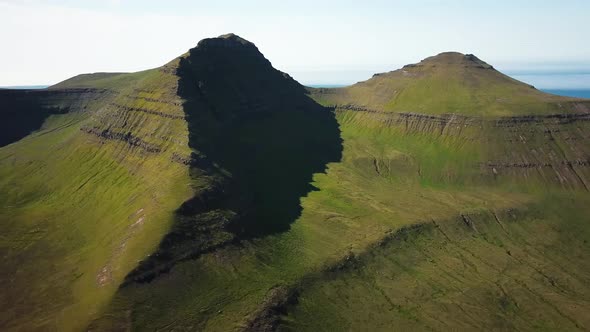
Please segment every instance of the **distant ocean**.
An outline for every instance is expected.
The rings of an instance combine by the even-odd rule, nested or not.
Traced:
[[[564,89],[541,89],[542,91],[553,94],[558,95],[571,97],[586,98],[590,98],[590,89],[585,90],[583,89],[570,89],[572,90]]]
[[[49,87],[49,85],[30,85],[28,86],[0,86],[0,89],[16,89],[20,90],[31,89],[43,89]]]
[[[590,98],[590,72],[587,70],[577,70],[573,71],[555,71],[551,72],[543,71],[534,71],[522,72],[506,71],[510,76],[516,79],[532,85],[545,92],[558,95],[573,97]]]

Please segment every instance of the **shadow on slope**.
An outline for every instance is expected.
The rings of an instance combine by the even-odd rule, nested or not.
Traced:
[[[40,129],[46,118],[52,114],[64,112],[56,107],[44,107],[39,97],[48,94],[40,91],[22,90],[0,90],[0,115],[3,119],[0,123],[0,147],[13,143],[23,138],[36,130]]]
[[[16,142],[35,131],[41,129],[45,121],[49,116],[74,112],[84,112],[92,109],[91,105],[95,104],[100,105],[104,104],[104,98],[108,98],[113,94],[109,91],[104,89],[88,88],[62,88],[60,89],[22,90],[0,90],[0,115],[3,119],[0,122],[0,147]]]
[[[338,125],[333,113],[313,101],[302,86],[286,74],[274,69],[253,44],[234,35],[227,35],[222,37],[203,40],[181,60],[177,72],[179,79],[178,93],[185,101],[183,106],[189,129],[189,144],[194,152],[189,158],[180,158],[182,162],[189,164],[195,193],[194,197],[183,204],[177,211],[177,220],[171,231],[163,240],[158,251],[128,276],[127,281],[145,282],[170,269],[176,262],[191,258],[229,243],[286,231],[301,213],[300,199],[315,188],[310,184],[314,173],[324,172],[328,163],[340,161],[342,153],[342,142]]]

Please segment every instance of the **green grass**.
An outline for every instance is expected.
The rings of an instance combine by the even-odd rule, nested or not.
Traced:
[[[88,111],[50,117],[40,131],[0,150],[0,220],[3,231],[1,246],[3,254],[1,281],[7,287],[2,291],[0,324],[6,329],[33,330],[81,330],[109,301],[128,272],[136,266],[138,261],[153,251],[173,221],[173,212],[190,194],[188,170],[180,164],[171,163],[171,154],[175,152],[186,154],[190,151],[185,145],[159,140],[157,134],[186,139],[187,127],[182,121],[162,119],[152,115],[140,113],[128,115],[124,120],[116,115],[109,99],[89,105]],[[90,126],[114,128],[120,120],[127,121],[127,130],[132,130],[134,134],[162,147],[164,152],[157,155],[147,153],[124,142],[104,140],[84,133],[81,129]],[[174,78],[153,72],[151,76],[142,74],[143,81],[127,80],[134,83],[122,90],[114,102],[130,106],[157,109],[139,99],[127,99],[138,86],[155,98],[166,98],[160,90],[168,91],[168,85],[174,86]],[[117,82],[110,89],[117,91]],[[176,110],[182,114],[179,105]]]
[[[50,87],[50,89],[84,88],[101,88],[108,89],[127,88],[137,82],[139,79],[157,71],[152,69],[134,73],[104,73],[84,74],[73,77]]]
[[[347,265],[336,271],[324,273],[307,286],[298,297],[298,303],[288,310],[279,330],[312,331],[358,330],[388,331],[392,329],[427,330],[444,331],[450,329],[473,330],[557,330],[586,330],[590,323],[586,314],[590,306],[590,293],[586,285],[590,277],[588,262],[588,219],[579,217],[587,214],[587,197],[581,197],[579,202],[573,204],[568,195],[548,197],[518,213],[496,212],[498,220],[489,210],[469,215],[477,230],[467,227],[459,217],[452,220],[437,220],[435,224],[428,222],[416,228],[401,231],[382,245],[356,258]]]

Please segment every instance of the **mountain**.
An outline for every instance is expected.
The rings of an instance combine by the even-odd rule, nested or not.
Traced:
[[[488,64],[471,54],[465,55],[454,52],[446,52],[423,60],[419,63],[406,65],[401,69],[386,73],[375,74],[372,79],[341,89],[333,89],[318,95],[319,100],[342,105],[356,106],[389,112],[414,112],[424,114],[441,114],[448,113],[484,117],[541,114],[553,114],[567,112],[572,109],[562,104],[572,102],[576,99],[569,99],[544,93],[531,86],[513,79],[501,73]]]
[[[350,330],[547,329],[584,330],[589,328],[590,235],[589,100],[551,96],[507,77],[474,56],[447,52],[346,88],[308,89],[272,66],[253,43],[231,34],[203,40],[190,51],[159,68],[136,73],[102,73],[81,75],[41,91],[1,91],[0,111],[15,132],[2,137],[0,152],[0,224],[2,228],[2,283],[0,325],[5,330],[282,330]]]
[[[107,303],[121,284],[148,280],[169,269],[177,262],[193,258],[228,243],[285,230],[300,212],[299,198],[311,190],[312,174],[324,171],[326,162],[338,160],[341,152],[339,132],[334,116],[308,97],[305,88],[285,74],[274,69],[253,44],[233,34],[201,41],[196,48],[162,67],[137,73],[93,74],[78,76],[41,91],[5,91],[2,113],[18,131],[3,138],[4,143],[23,137],[27,130],[40,129],[1,150],[0,217],[3,233],[2,292],[2,326],[8,329],[34,329],[80,330]]]

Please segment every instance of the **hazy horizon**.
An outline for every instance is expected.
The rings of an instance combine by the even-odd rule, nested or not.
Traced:
[[[131,72],[161,66],[196,45],[199,40],[232,32],[254,42],[275,67],[290,74],[304,84],[325,83],[348,84],[369,78],[373,73],[393,70],[444,51],[472,53],[506,73],[513,71],[590,72],[590,45],[584,42],[590,23],[585,16],[590,10],[590,3],[577,0],[567,0],[554,5],[528,0],[472,3],[456,0],[385,1],[377,0],[359,4],[351,2],[302,0],[295,3],[277,3],[267,0],[246,3],[231,1],[222,5],[208,2],[180,0],[167,2],[130,0],[106,1],[93,0],[81,2],[66,0],[0,0],[0,30],[12,32],[3,38],[4,51],[0,55],[0,86],[53,84],[78,74],[92,72]],[[572,80],[570,88],[590,88],[590,79],[583,77]]]
[[[539,89],[548,90],[590,90],[590,72],[583,70],[578,72],[572,71],[550,72],[540,70],[536,71],[504,71],[500,68],[496,68],[507,75],[518,80],[534,86]],[[380,71],[362,71],[315,71],[312,75],[299,72],[287,72],[302,84],[308,86],[320,86],[324,87],[337,86],[345,86],[369,79],[374,74]],[[41,88],[50,86],[59,83],[59,82],[37,82],[34,84],[20,84],[0,85],[0,88],[27,88],[36,87]],[[300,76],[307,77],[317,77],[321,79],[307,81],[303,81],[297,78]]]

